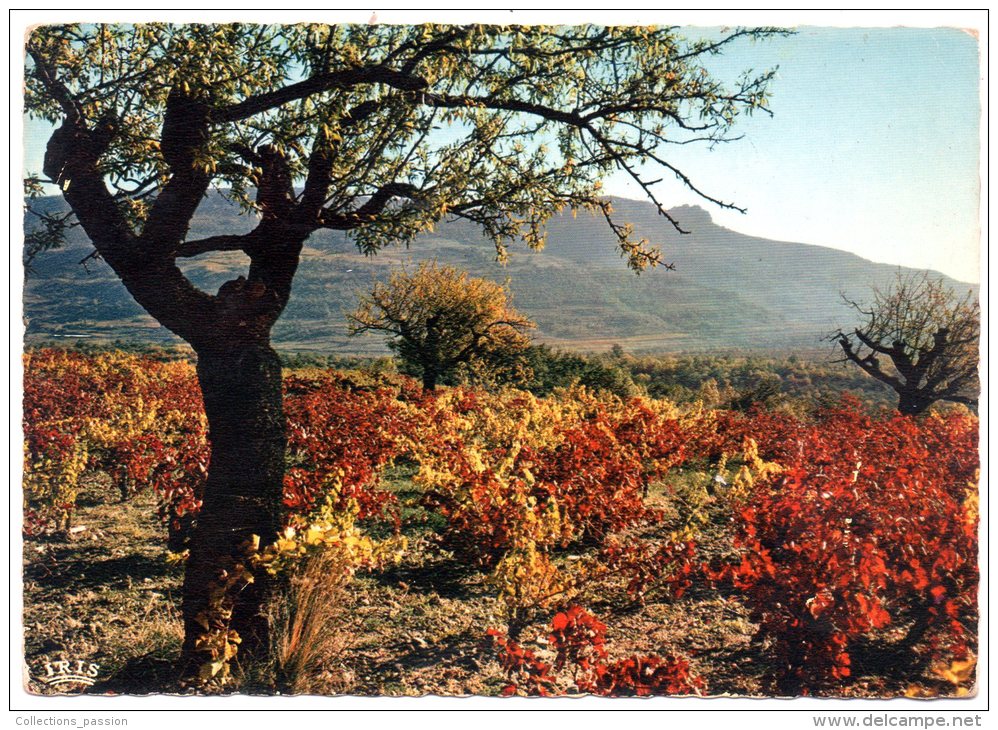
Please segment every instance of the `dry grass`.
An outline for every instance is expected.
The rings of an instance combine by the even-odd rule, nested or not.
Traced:
[[[326,550],[308,558],[303,565],[292,577],[286,592],[274,609],[272,667],[276,688],[285,694],[333,694],[343,690],[343,672],[340,668],[349,643],[344,612],[347,584],[350,579],[349,562],[338,550]]]
[[[23,611],[25,664],[30,676],[28,691],[46,695],[59,690],[40,683],[46,661],[91,661],[99,666],[98,682],[88,692],[142,693],[177,690],[171,679],[173,661],[179,653],[183,629],[178,606],[183,567],[166,561],[165,532],[156,515],[155,497],[146,491],[125,503],[118,502],[118,495],[100,482],[89,482],[81,494],[81,502],[74,520],[79,533],[28,540],[24,542]]]

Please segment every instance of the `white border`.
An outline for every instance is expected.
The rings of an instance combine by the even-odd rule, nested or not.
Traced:
[[[529,714],[512,716],[511,721],[534,723],[536,710],[675,710],[669,721],[702,723],[704,710],[721,723],[736,717],[716,710],[750,711],[735,721],[753,727],[814,727],[813,721],[799,712],[855,714],[859,719],[871,714],[919,713],[972,715],[986,710],[988,691],[988,656],[982,651],[978,696],[968,700],[831,700],[827,699],[761,700],[739,698],[699,699],[599,699],[388,698],[248,697],[181,698],[165,696],[48,698],[29,695],[23,691],[20,601],[20,494],[16,487],[21,481],[20,407],[22,347],[20,246],[10,245],[10,386],[8,404],[11,415],[10,508],[11,633],[9,682],[12,706],[17,712],[10,725],[25,726],[16,717],[77,717],[77,728],[85,717],[128,717],[130,728],[172,725],[185,718],[142,713],[128,716],[127,710],[227,710],[227,715],[191,715],[197,726],[220,723],[247,728],[316,722],[311,713],[279,718],[259,710],[529,710]],[[982,400],[982,515],[987,515],[987,381],[988,263],[987,248],[989,71],[987,11],[726,10],[722,11],[580,10],[270,10],[109,10],[11,10],[9,31],[10,117],[10,241],[21,240],[22,98],[23,37],[32,24],[70,20],[111,22],[163,20],[167,15],[172,22],[221,22],[234,20],[287,23],[308,20],[397,23],[433,22],[654,24],[661,23],[696,26],[745,25],[884,27],[898,25],[917,27],[961,27],[978,33],[982,55],[982,149],[981,191],[983,347],[984,394]],[[982,529],[982,617],[990,616],[987,591],[988,541],[986,529]],[[603,727],[610,718],[597,713],[573,716],[567,722]],[[394,724],[432,720],[393,714],[385,719]],[[982,622],[981,647],[988,647],[987,620]],[[431,721],[445,723],[459,716],[449,713]]]

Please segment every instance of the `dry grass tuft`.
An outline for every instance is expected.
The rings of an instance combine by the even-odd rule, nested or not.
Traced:
[[[348,558],[336,550],[327,550],[308,558],[291,579],[287,590],[275,609],[272,659],[275,682],[280,692],[290,694],[335,694],[345,691],[345,673],[338,667],[349,642],[345,619],[346,586],[350,579]]]

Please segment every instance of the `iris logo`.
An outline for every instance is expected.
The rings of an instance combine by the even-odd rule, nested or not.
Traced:
[[[82,684],[90,687],[94,684],[99,672],[99,664],[79,660],[75,661],[61,660],[63,661],[46,662],[44,665],[45,675],[36,677],[40,681],[50,686],[58,686],[66,684]]]

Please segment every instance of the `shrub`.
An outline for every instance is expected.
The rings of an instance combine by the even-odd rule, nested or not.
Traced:
[[[801,426],[781,454],[781,470],[755,482],[735,515],[735,543],[740,560],[719,571],[743,592],[753,619],[773,645],[781,672],[776,687],[782,694],[808,693],[850,678],[857,640],[892,625],[904,633],[897,645],[916,666],[951,655],[961,659],[970,651],[977,608],[976,421],[968,417],[931,418],[921,422],[902,417],[875,419],[842,408],[822,415],[816,425]]]
[[[555,652],[554,664],[541,661],[533,651],[512,640],[501,632],[493,629],[488,634],[510,682],[503,690],[504,695],[515,694],[522,689],[528,694],[545,696],[554,694],[577,693],[607,696],[637,696],[703,694],[707,685],[691,671],[688,660],[679,656],[633,656],[610,662],[606,638],[606,625],[577,605],[573,605],[553,617],[548,642]],[[571,678],[570,683],[558,678],[566,674]]]

